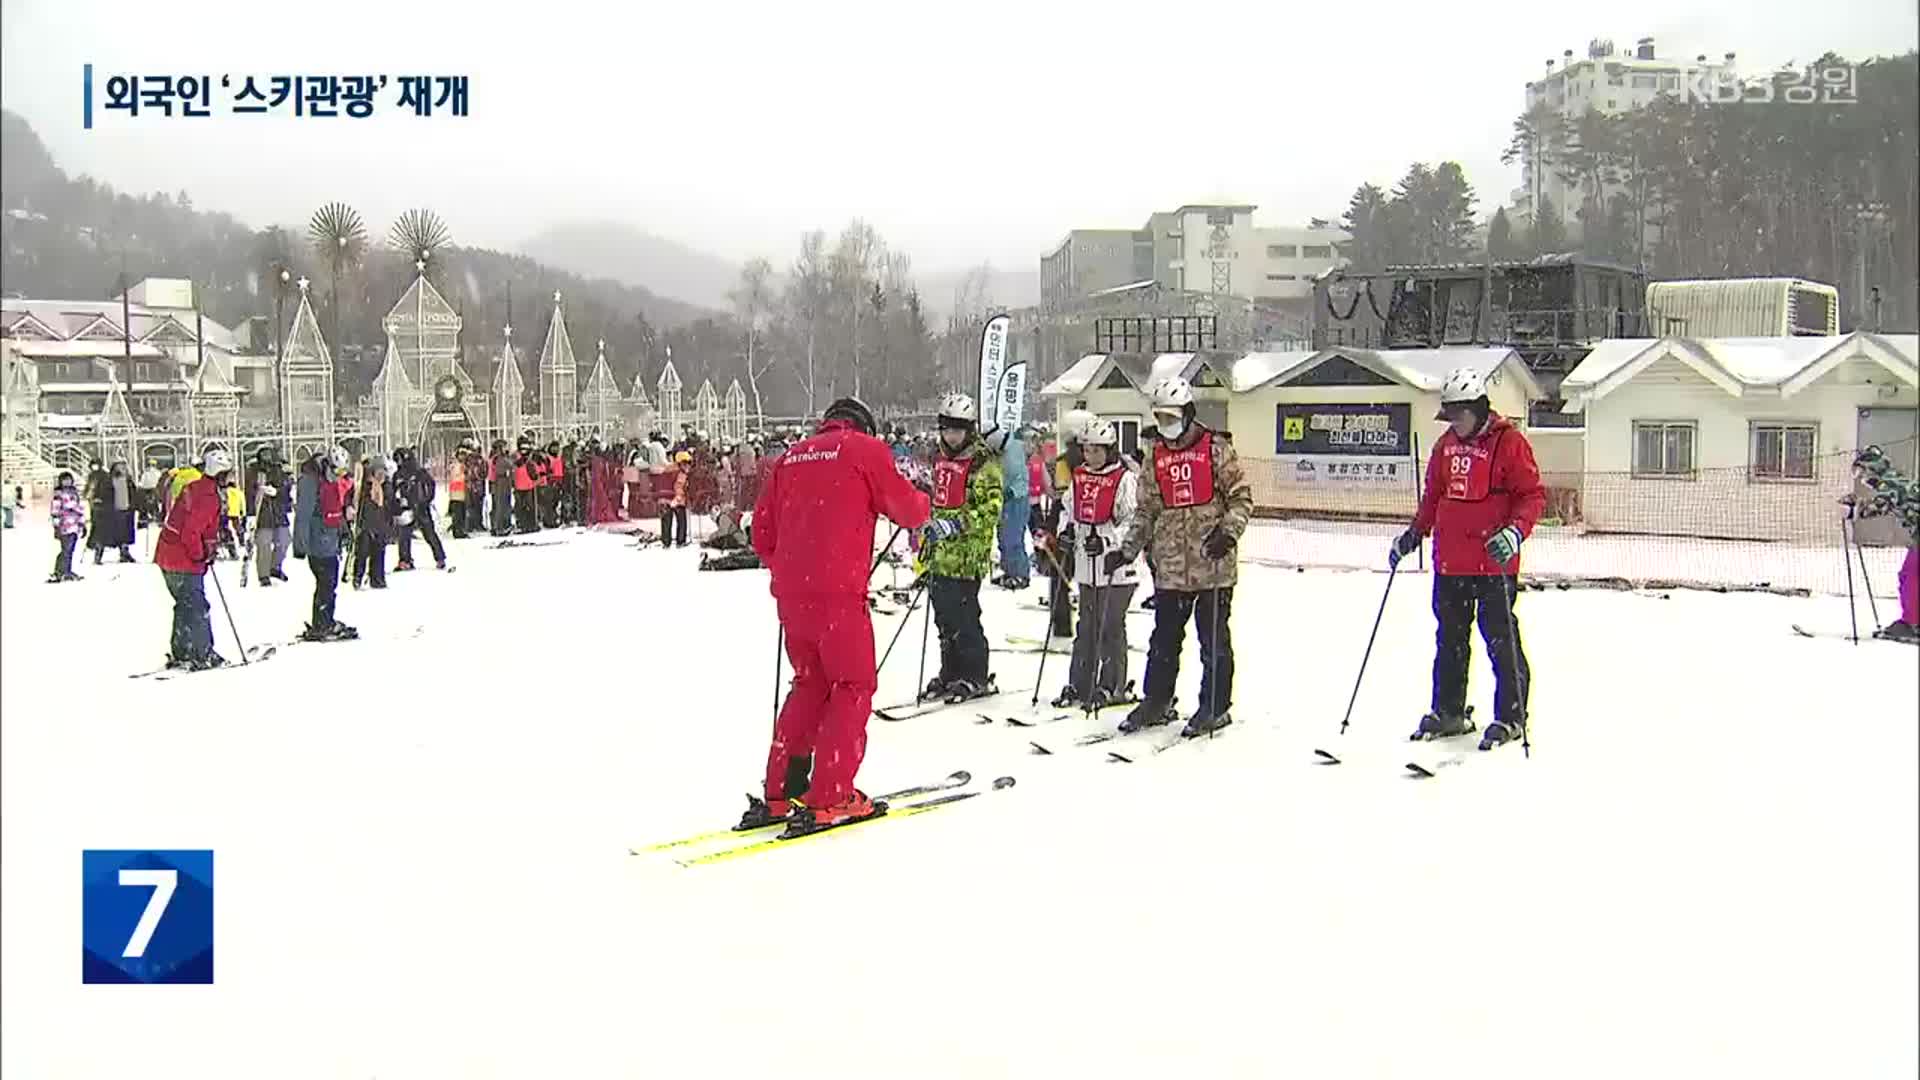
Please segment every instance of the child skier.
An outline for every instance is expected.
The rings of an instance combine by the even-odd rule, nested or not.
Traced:
[[[1490,408],[1486,372],[1463,367],[1448,373],[1443,384],[1439,417],[1451,424],[1432,449],[1423,496],[1414,522],[1396,539],[1389,556],[1390,567],[1415,550],[1428,532],[1434,536],[1433,609],[1439,624],[1430,711],[1420,722],[1414,740],[1466,735],[1475,729],[1466,705],[1471,630],[1477,621],[1496,677],[1496,718],[1484,731],[1479,746],[1484,751],[1524,737],[1531,675],[1513,608],[1518,591],[1519,551],[1544,509],[1546,497],[1530,442],[1520,430]]]
[[[56,583],[82,580],[73,570],[73,557],[86,525],[86,508],[75,485],[73,473],[64,471],[59,474],[50,499],[49,512],[53,533],[60,547],[49,583]]]
[[[375,589],[386,589],[386,546],[394,536],[394,502],[387,464],[382,458],[369,458],[363,464],[363,477],[357,497],[355,515],[356,537],[351,585],[358,590],[368,578]]]
[[[168,667],[201,670],[222,665],[227,662],[215,652],[204,581],[218,545],[223,503],[216,480],[232,468],[225,451],[215,448],[205,453],[203,474],[185,486],[171,504],[153,555],[174,602]]]
[[[1229,438],[1198,424],[1191,386],[1185,379],[1172,375],[1156,384],[1150,396],[1157,425],[1139,492],[1137,514],[1120,549],[1107,551],[1102,569],[1112,575],[1147,551],[1157,598],[1142,701],[1119,726],[1126,733],[1170,722],[1186,623],[1194,620],[1203,664],[1199,705],[1182,730],[1184,738],[1205,735],[1231,724],[1234,659],[1229,621],[1237,570],[1236,545],[1252,516],[1252,489]]]
[[[1858,509],[1861,516],[1897,515],[1901,526],[1909,538],[1909,547],[1898,575],[1898,593],[1901,613],[1898,619],[1876,633],[1876,638],[1920,645],[1920,482],[1899,475],[1880,446],[1868,446],[1857,455],[1854,465],[1858,479],[1872,494],[1866,505]]]
[[[1053,704],[1060,708],[1078,703],[1093,711],[1125,700],[1128,693],[1126,615],[1138,583],[1137,568],[1130,563],[1111,574],[1100,573],[1106,551],[1120,547],[1134,519],[1138,500],[1138,477],[1120,461],[1117,431],[1112,423],[1097,418],[1085,424],[1080,440],[1084,463],[1072,473],[1072,483],[1062,497],[1061,548],[1074,552],[1072,573],[1079,588],[1081,619],[1074,643],[1068,682]]]
[[[980,586],[990,572],[1003,498],[1001,465],[979,436],[977,404],[965,394],[950,394],[942,401],[937,418],[940,435],[932,478],[932,518],[922,529],[921,562],[940,639],[940,671],[920,695],[921,700],[940,698],[955,703],[998,692],[989,670],[989,648],[981,625]]]

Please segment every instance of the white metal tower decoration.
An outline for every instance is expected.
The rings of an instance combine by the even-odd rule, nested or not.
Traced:
[[[4,445],[23,445],[37,456],[40,452],[39,420],[41,393],[39,386],[37,364],[33,361],[17,357],[7,339],[0,339],[0,396],[5,399],[0,411],[0,423],[4,423]]]
[[[731,383],[724,399],[725,421],[722,426],[726,438],[735,442],[741,442],[745,440],[747,432],[747,400],[745,391],[736,377]]]
[[[288,450],[300,446],[326,448],[335,444],[334,369],[329,349],[322,336],[312,309],[307,278],[301,277],[297,283],[300,293],[300,303],[286,341],[280,367],[280,400],[282,431]]]
[[[658,417],[651,400],[646,391],[643,373],[637,371],[627,401],[627,411],[630,435],[646,439],[656,428]]]
[[[113,362],[105,361],[110,389],[96,426],[100,461],[110,464],[119,461],[128,463],[130,468],[138,459],[137,432]]]
[[[694,405],[694,423],[697,431],[706,433],[709,438],[713,436],[721,415],[719,397],[710,379],[705,379],[696,395]]]
[[[237,453],[239,443],[238,421],[240,391],[227,372],[218,354],[209,354],[197,367],[188,397],[188,425],[190,445],[195,451],[215,442]]]
[[[678,434],[678,430],[683,421],[681,399],[682,383],[672,362],[669,348],[667,361],[657,381],[658,408],[662,429],[671,439]]]
[[[595,433],[605,438],[610,437],[620,422],[622,396],[607,361],[605,351],[605,342],[602,338],[597,345],[596,364],[582,393],[580,411]]]
[[[497,433],[511,445],[522,429],[524,404],[524,381],[519,369],[517,355],[512,343],[513,327],[509,324],[503,328],[503,344],[499,355],[492,393],[493,398],[498,404]]]
[[[575,422],[578,395],[576,363],[565,323],[561,292],[556,291],[549,329],[538,364],[540,418],[542,427],[556,436]]]
[[[412,385],[429,389],[441,378],[454,373],[457,366],[458,338],[463,320],[426,277],[424,260],[415,260],[416,278],[381,322]],[[472,387],[463,385],[463,392]]]
[[[368,432],[370,439],[377,438],[381,444],[378,449],[390,453],[394,448],[412,445],[425,420],[425,411],[418,400],[421,396],[400,359],[401,351],[390,333],[382,369],[372,383],[371,392],[364,404],[369,405],[375,421]]]

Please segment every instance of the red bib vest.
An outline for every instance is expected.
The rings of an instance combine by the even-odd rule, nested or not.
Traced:
[[[1125,468],[1114,468],[1104,473],[1095,473],[1083,467],[1074,471],[1072,493],[1074,517],[1079,524],[1094,525],[1106,524],[1112,520],[1118,487],[1125,474]]]
[[[1471,442],[1460,440],[1449,433],[1438,448],[1443,460],[1442,470],[1445,486],[1442,495],[1451,501],[1478,502],[1485,500],[1490,494],[1494,440],[1483,442]]]
[[[1193,507],[1211,502],[1214,494],[1212,448],[1213,432],[1207,431],[1191,446],[1183,450],[1173,450],[1164,445],[1155,447],[1153,456],[1155,478],[1164,506],[1174,509]]]
[[[955,509],[966,505],[971,458],[951,459],[942,457],[934,463],[932,503],[935,509]]]

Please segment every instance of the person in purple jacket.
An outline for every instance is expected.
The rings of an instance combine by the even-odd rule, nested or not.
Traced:
[[[86,508],[75,485],[73,473],[64,471],[59,474],[49,505],[49,515],[54,535],[61,547],[48,583],[57,583],[82,580],[72,569],[74,553],[86,526]]]

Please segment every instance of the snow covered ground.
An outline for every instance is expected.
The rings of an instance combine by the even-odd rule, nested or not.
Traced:
[[[1385,574],[1248,567],[1236,603],[1237,725],[1215,740],[1120,764],[1071,743],[1078,718],[1029,731],[975,723],[972,709],[873,726],[862,786],[873,793],[969,769],[977,785],[1011,774],[1019,786],[928,815],[878,823],[755,857],[688,869],[628,847],[730,823],[757,781],[770,725],[774,631],[763,572],[696,573],[697,553],[633,550],[621,536],[566,533],[564,546],[493,551],[484,538],[454,545],[458,574],[397,574],[386,592],[342,592],[340,612],[364,641],[290,647],[259,667],[156,682],[124,678],[159,664],[167,644],[167,596],[151,565],[82,567],[83,584],[42,585],[53,552],[40,515],[0,539],[1,1071],[8,1077],[529,1077],[696,1076],[1910,1077],[1920,1071],[1917,798],[1920,654],[1902,645],[1795,637],[1788,624],[1844,630],[1844,598],[1532,591],[1520,603],[1536,679],[1532,760],[1512,748],[1410,781],[1404,737],[1426,705],[1433,630],[1424,575],[1400,575],[1348,734],[1336,735]],[[216,850],[217,979],[212,987],[83,987],[79,978],[81,849],[199,846]],[[263,590],[220,563],[226,597],[247,643],[286,642],[305,618],[310,577]],[[988,634],[1038,636],[1047,616],[988,589]],[[882,676],[882,702],[912,696],[920,626],[913,625]],[[997,653],[1001,685],[1031,687],[1038,656]],[[1473,699],[1488,713],[1491,682],[1477,657]],[[1344,557],[1367,566],[1382,547],[1370,537]],[[1191,646],[1181,685],[1190,706],[1198,672]],[[1346,764],[1315,765],[1314,747],[1338,748]],[[219,647],[238,655],[215,603]]]

